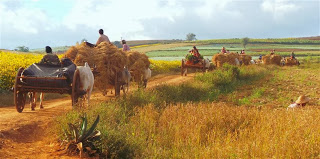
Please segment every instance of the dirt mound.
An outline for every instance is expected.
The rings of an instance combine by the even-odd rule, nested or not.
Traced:
[[[236,65],[237,64],[236,59],[236,58],[239,59],[239,55],[236,53],[229,53],[227,54],[219,53],[215,55],[212,58],[212,63],[217,67],[223,67],[221,66],[225,63],[228,63],[232,65]]]

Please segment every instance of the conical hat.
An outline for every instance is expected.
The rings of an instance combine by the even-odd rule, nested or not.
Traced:
[[[306,103],[309,102],[310,99],[304,95],[300,95],[302,96],[299,96],[295,103],[300,104]]]

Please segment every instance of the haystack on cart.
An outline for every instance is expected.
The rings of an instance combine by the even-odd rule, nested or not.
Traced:
[[[91,68],[92,72],[93,72],[94,76],[95,79],[100,78],[108,80],[106,81],[105,82],[110,86],[114,86],[115,96],[119,96],[120,94],[121,89],[122,89],[124,94],[126,94],[127,93],[129,89],[129,85],[128,82],[124,83],[123,78],[123,72],[115,70],[113,66],[117,65],[116,64],[116,62],[112,61],[107,61],[106,63],[108,70],[107,68],[107,72],[113,72],[106,75],[108,76],[106,76],[102,77],[101,73],[99,72],[102,72],[95,67]],[[103,88],[105,88],[104,86]]]
[[[42,74],[41,76],[33,75],[34,76],[24,75],[25,68],[19,68],[16,75],[15,79],[14,90],[14,102],[17,110],[20,114],[23,110],[25,105],[28,92],[36,92],[51,93],[70,94],[72,101],[72,107],[77,103],[80,96],[80,80],[79,71],[77,68],[73,73],[73,77],[68,79],[64,76],[54,76],[63,70],[58,66],[53,67],[51,66],[49,67],[41,65],[32,64],[40,70],[45,68],[47,74]]]
[[[203,71],[201,72],[205,72],[207,68],[206,67],[206,60],[202,59],[201,58],[199,62],[195,64],[191,61],[184,59],[182,59],[181,64],[181,76],[187,76],[187,72],[188,68],[199,69]]]

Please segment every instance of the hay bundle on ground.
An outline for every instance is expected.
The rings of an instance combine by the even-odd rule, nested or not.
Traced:
[[[242,63],[242,64],[247,65],[249,65],[251,60],[252,60],[252,57],[248,55],[242,55],[244,54],[240,55],[239,56],[239,61],[243,62]]]
[[[294,65],[298,65],[298,60],[297,59],[289,58],[285,58],[285,65],[290,66]]]
[[[149,57],[144,54],[136,51],[129,51],[128,53],[127,51],[128,63],[128,68],[131,72],[132,70],[132,76],[134,77],[135,81],[140,82],[142,79],[145,69],[149,68],[150,64],[150,62],[148,58]]]
[[[221,66],[225,63],[228,63],[232,65],[236,65],[237,64],[236,62],[236,58],[239,59],[239,55],[235,53],[230,53],[226,54],[221,53],[214,55],[212,58],[212,63],[217,67],[223,67]]]
[[[272,55],[266,55],[262,57],[262,59],[263,63],[267,65],[272,64],[280,65],[281,58],[283,58],[279,55],[275,55],[276,54]]]

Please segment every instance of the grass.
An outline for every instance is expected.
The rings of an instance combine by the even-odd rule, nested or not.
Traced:
[[[85,111],[92,119],[100,113],[101,119],[98,128],[102,134],[102,141],[100,146],[108,158],[320,158],[320,124],[320,110],[315,106],[320,104],[318,99],[319,77],[319,63],[310,62],[298,67],[254,66],[236,68],[228,65],[222,69],[209,73],[197,75],[192,83],[186,83],[175,86],[160,86],[155,88],[150,92],[139,90],[125,97],[95,106]],[[65,114],[57,119],[56,132],[63,138],[63,130],[67,128],[67,122],[79,122],[79,117],[84,111],[75,110]],[[290,104],[290,99],[295,99],[301,94],[305,94],[312,99],[305,109],[287,110],[286,106]]]
[[[203,151],[197,151],[204,148],[207,142],[206,139],[210,133],[202,130],[201,126],[192,122],[191,118],[185,117],[182,114],[191,112],[196,109],[211,109],[211,101],[218,101],[219,97],[232,92],[238,87],[246,84],[246,81],[256,80],[264,77],[273,68],[267,67],[259,67],[255,69],[248,69],[247,67],[239,68],[234,66],[226,65],[222,70],[218,70],[214,72],[205,74],[198,74],[193,82],[189,83],[185,83],[175,86],[169,86],[165,85],[156,87],[150,92],[146,92],[142,90],[138,90],[129,95],[114,101],[109,102],[94,106],[92,109],[86,110],[88,116],[93,117],[100,113],[101,119],[98,128],[102,134],[102,143],[101,148],[108,157],[123,158],[128,158],[135,157],[139,158],[152,157],[152,158],[191,157],[202,156]],[[63,133],[67,128],[67,123],[70,122],[76,123],[80,121],[78,117],[83,113],[83,110],[79,111],[74,110],[58,118],[56,128],[57,132],[61,139],[64,138]],[[210,116],[197,116],[204,119],[199,119],[206,127],[206,121],[201,121]],[[186,129],[187,125],[193,125],[190,129]],[[193,150],[185,154],[187,148]],[[203,112],[207,112],[203,110],[200,110],[193,113]],[[221,133],[227,129],[222,127]],[[184,119],[190,123],[183,123]],[[205,131],[208,128],[203,127]]]

